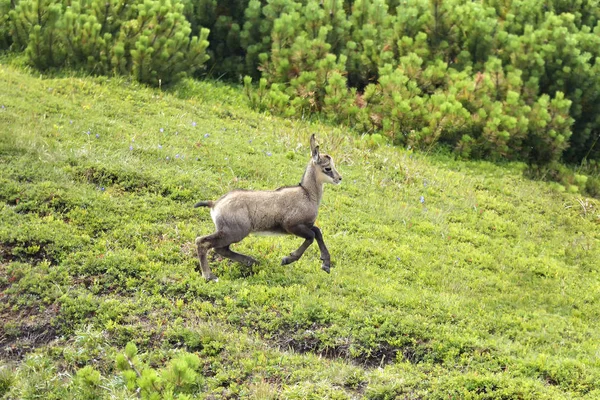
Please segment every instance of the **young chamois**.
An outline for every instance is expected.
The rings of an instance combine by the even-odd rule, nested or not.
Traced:
[[[323,194],[323,183],[340,184],[342,177],[335,168],[333,159],[328,155],[320,153],[313,134],[310,139],[311,152],[312,156],[299,185],[280,188],[274,191],[262,191],[234,190],[224,195],[216,201],[200,201],[194,207],[211,207],[210,213],[217,232],[196,239],[197,251],[203,278],[207,280],[217,280],[216,276],[212,273],[207,260],[207,251],[212,248],[220,255],[248,266],[259,263],[253,258],[230,250],[230,245],[240,241],[253,232],[260,233],[291,234],[305,239],[299,248],[282,259],[282,265],[290,264],[298,260],[316,238],[321,253],[322,269],[328,273],[330,272],[330,255],[324,242],[321,231],[314,224],[317,218],[319,205]]]

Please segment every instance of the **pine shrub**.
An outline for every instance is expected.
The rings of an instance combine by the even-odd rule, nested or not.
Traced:
[[[42,70],[69,65],[99,74],[115,73],[129,75],[142,82],[157,86],[167,84],[194,73],[207,59],[208,31],[202,28],[198,36],[190,37],[191,28],[183,13],[184,5],[177,0],[109,1],[92,0],[88,2],[75,1],[66,5],[57,0],[22,0],[10,13],[10,18],[13,46],[25,50],[31,64]]]
[[[0,0],[0,51],[9,49],[12,43],[12,38],[10,34],[9,23],[9,14],[13,5],[10,0]]]
[[[117,369],[121,372],[127,388],[132,394],[137,393],[141,399],[155,400],[169,398],[189,398],[188,395],[199,394],[203,383],[203,378],[200,373],[201,363],[197,355],[183,351],[175,355],[165,367],[157,370],[146,363],[139,357],[137,346],[131,341],[126,347],[123,355],[119,354],[116,359]]]

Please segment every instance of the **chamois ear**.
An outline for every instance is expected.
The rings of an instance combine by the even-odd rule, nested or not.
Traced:
[[[311,151],[312,158],[315,163],[318,162],[319,158],[319,147],[320,146],[316,145],[315,135],[313,134],[312,134],[310,139],[310,143]]]

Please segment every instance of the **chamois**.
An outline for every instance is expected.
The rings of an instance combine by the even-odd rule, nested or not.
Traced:
[[[298,249],[282,259],[282,266],[297,261],[316,238],[320,251],[323,271],[330,272],[330,255],[324,241],[320,229],[314,225],[318,214],[318,209],[323,193],[323,183],[340,184],[342,177],[335,168],[333,159],[328,155],[320,153],[313,134],[310,139],[311,159],[298,186],[282,187],[273,191],[254,191],[237,189],[229,192],[216,201],[200,201],[193,207],[210,207],[210,213],[216,229],[215,233],[196,239],[197,252],[203,277],[207,280],[218,280],[209,267],[207,259],[208,250],[212,248],[220,255],[248,266],[259,263],[253,258],[230,250],[230,245],[240,241],[253,232],[258,233],[292,234],[305,239]]]

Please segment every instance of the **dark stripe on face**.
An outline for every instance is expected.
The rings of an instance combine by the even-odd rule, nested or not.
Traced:
[[[334,174],[334,170],[331,165],[331,162],[332,158],[328,155],[323,155],[321,158],[320,163],[321,169],[324,174],[332,178],[333,179],[335,179]]]

